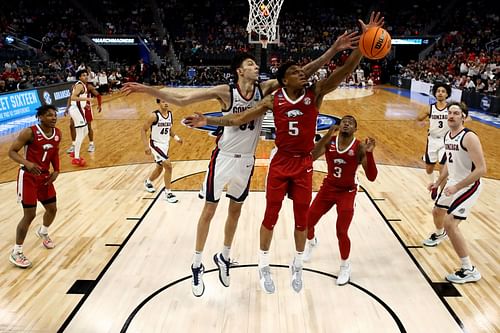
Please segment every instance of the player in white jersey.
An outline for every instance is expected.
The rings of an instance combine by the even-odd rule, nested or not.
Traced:
[[[173,192],[172,194],[171,187],[172,165],[168,156],[170,138],[173,137],[175,141],[182,144],[182,139],[174,133],[172,129],[173,119],[172,113],[168,107],[168,103],[162,100],[158,99],[156,101],[159,106],[159,110],[152,112],[141,129],[141,136],[144,146],[144,150],[147,155],[152,154],[156,165],[149,178],[145,180],[144,185],[146,190],[151,193],[156,191],[152,182],[159,177],[164,169],[164,183],[165,187],[164,198],[168,203],[175,203],[179,201]],[[149,141],[147,138],[147,130],[151,131]]]
[[[208,234],[210,223],[215,213],[223,186],[228,183],[228,190],[227,195],[230,199],[227,218],[224,230],[224,242],[222,251],[214,255],[214,260],[219,269],[219,278],[224,287],[229,287],[230,281],[229,271],[230,265],[230,251],[241,210],[242,204],[248,194],[248,188],[254,164],[254,152],[259,137],[262,118],[236,128],[224,127],[213,152],[201,193],[206,200],[198,222],[195,251],[191,268],[192,272],[192,293],[199,298],[204,292],[203,274],[205,269],[202,263],[202,254]],[[234,86],[226,84],[220,85],[201,91],[185,95],[168,92],[163,92],[157,89],[136,83],[126,83],[123,89],[125,93],[139,92],[146,93],[165,100],[173,104],[181,106],[212,99],[217,99],[221,105],[222,113],[237,113],[252,106],[265,96],[270,94],[280,86],[276,79],[258,83],[259,67],[251,54],[243,53],[235,56],[232,62],[231,68],[235,76],[235,82]],[[329,61],[339,51],[354,48],[359,38],[353,33],[346,32],[338,38],[334,44],[321,56],[308,64],[304,68],[305,74],[309,77]],[[240,136],[246,137],[240,144]]]
[[[448,123],[450,130],[446,135],[444,139],[446,162],[437,181],[428,187],[435,190],[446,181],[446,185],[437,198],[433,212],[435,227],[444,226],[444,235],[448,235],[457,254],[461,261],[461,269],[447,276],[447,280],[454,283],[474,282],[481,278],[481,274],[471,263],[465,239],[458,227],[460,222],[466,219],[472,207],[478,198],[481,188],[480,178],[486,173],[486,165],[480,141],[477,135],[469,129],[465,128],[463,124],[468,115],[468,110],[466,105],[462,103],[449,103],[448,108]]]
[[[451,88],[449,85],[442,83],[435,83],[432,89],[433,96],[437,99],[436,103],[431,104],[429,109],[418,116],[417,120],[423,123],[425,119],[429,119],[429,125],[426,149],[423,159],[426,164],[426,174],[430,184],[435,182],[434,173],[435,164],[438,163],[442,165],[445,163],[444,154],[444,145],[443,141],[444,135],[448,132],[449,128],[447,122],[448,111],[446,99],[451,95]],[[437,196],[437,190],[431,191],[431,197],[434,201]]]
[[[69,155],[72,157],[72,164],[78,166],[85,166],[85,160],[80,157],[80,149],[84,138],[88,132],[87,122],[86,122],[84,109],[87,103],[93,100],[88,96],[87,85],[88,74],[86,70],[81,70],[76,73],[76,77],[78,80],[72,89],[72,93],[70,98],[71,102],[68,111],[73,121],[75,127],[76,133],[75,147],[74,152]]]

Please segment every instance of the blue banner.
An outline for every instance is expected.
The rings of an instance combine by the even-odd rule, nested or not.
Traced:
[[[33,115],[36,113],[36,108],[42,105],[41,104],[37,90],[33,89],[34,90],[29,90],[0,95],[0,123],[4,122],[7,120]]]

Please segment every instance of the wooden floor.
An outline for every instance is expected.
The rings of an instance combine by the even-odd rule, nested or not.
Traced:
[[[124,326],[124,320],[139,303],[157,289],[188,276],[194,238],[194,230],[202,202],[195,199],[213,144],[206,132],[187,129],[176,121],[174,129],[185,141],[183,146],[172,143],[171,156],[174,161],[174,189],[181,191],[179,205],[170,205],[143,191],[143,181],[152,168],[149,156],[144,155],[139,130],[148,113],[155,108],[154,99],[138,95],[126,97],[116,94],[106,98],[103,110],[94,123],[97,150],[94,154],[83,153],[89,164],[84,170],[71,166],[67,157],[62,155],[63,172],[56,184],[58,195],[58,216],[51,232],[58,247],[50,251],[43,249],[31,229],[25,244],[25,252],[34,263],[33,268],[26,270],[17,269],[8,262],[7,255],[14,241],[15,227],[23,212],[15,200],[16,165],[5,156],[13,136],[0,138],[0,208],[3,213],[0,222],[5,235],[0,241],[0,247],[6,258],[0,265],[0,332],[54,332],[63,327],[69,332],[117,332]],[[380,170],[378,180],[371,184],[361,177],[366,193],[358,194],[358,209],[353,226],[353,282],[378,295],[394,312],[407,332],[500,332],[499,307],[499,236],[496,213],[500,204],[500,160],[496,143],[500,138],[500,130],[475,122],[468,124],[481,138],[488,166],[488,179],[484,180],[484,189],[469,219],[461,227],[468,239],[473,261],[484,276],[480,282],[456,287],[460,297],[440,297],[432,288],[445,288],[444,275],[459,266],[450,242],[431,249],[418,247],[432,229],[431,202],[425,188],[423,165],[420,158],[425,148],[425,128],[418,127],[412,119],[425,106],[378,88],[363,98],[341,88],[324,103],[321,113],[337,115],[354,114],[359,122],[358,137],[373,136],[377,139],[376,157]],[[207,274],[207,294],[196,300],[190,293],[189,280],[181,281],[152,299],[130,322],[127,332],[174,332],[189,331],[232,332],[237,328],[249,332],[400,332],[401,328],[385,308],[352,285],[340,288],[335,286],[333,277],[308,271],[304,275],[306,286],[301,296],[290,292],[285,268],[273,267],[278,283],[277,295],[263,295],[258,291],[255,266],[234,269],[232,286],[227,290],[221,287],[214,272]],[[258,165],[251,186],[253,192],[244,207],[244,216],[236,237],[235,256],[241,264],[255,265],[257,231],[264,208],[262,193],[268,156],[273,142],[262,142],[257,149]],[[333,275],[337,275],[338,251],[331,221],[335,218],[332,212],[320,226],[321,243],[317,258],[305,267]],[[277,236],[273,243],[273,264],[287,265],[293,248],[290,236],[290,206],[283,209]],[[204,260],[211,269],[210,254],[219,250],[226,200],[222,201],[207,244]],[[218,111],[218,103],[208,102],[181,109],[173,107],[176,120],[195,111]],[[77,280],[98,281],[94,290],[89,296],[74,288],[75,295],[67,293]],[[321,183],[325,166],[323,160],[315,163],[315,189]],[[58,126],[64,131],[63,146],[69,145],[68,119],[61,119]],[[194,310],[206,313],[208,328],[191,317]],[[40,209],[34,224],[40,224],[42,209]]]

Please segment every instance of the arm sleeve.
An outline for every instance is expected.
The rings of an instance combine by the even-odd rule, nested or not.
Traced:
[[[373,182],[376,179],[378,172],[375,161],[374,162],[373,152],[366,152],[367,167],[366,168],[365,172],[368,179],[368,180]]]
[[[96,96],[99,108],[100,106],[101,108],[102,102],[102,94],[101,96],[100,94]]]

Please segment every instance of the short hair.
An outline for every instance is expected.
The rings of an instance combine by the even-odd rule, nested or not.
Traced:
[[[432,89],[432,93],[435,98],[437,90],[437,89],[441,87],[443,87],[446,91],[449,98],[451,95],[451,89],[450,85],[447,84],[443,82],[435,82]]]
[[[158,104],[162,101],[158,98],[156,100],[157,105]]]
[[[356,128],[357,128],[357,121],[355,117],[351,115],[346,115],[342,117],[341,120],[345,118],[349,118],[353,120]]]
[[[76,76],[75,74],[77,80],[79,80],[81,75],[84,73],[88,73],[87,74],[89,73],[85,70],[80,70],[76,72]]]
[[[238,80],[238,76],[237,69],[241,67],[243,63],[246,59],[250,59],[256,62],[256,58],[251,54],[249,53],[244,52],[240,53],[237,53],[233,58],[231,62],[231,72],[233,73],[236,83]]]
[[[468,112],[469,112],[468,108],[466,104],[462,102],[458,102],[454,101],[448,104],[448,111],[452,106],[456,106],[460,108],[465,115],[467,118],[468,116]]]
[[[44,115],[51,110],[55,111],[57,114],[57,107],[53,105],[49,104],[48,104],[40,106],[36,110],[36,117],[39,118]]]
[[[279,67],[277,73],[276,72],[276,77],[278,81],[281,86],[284,86],[283,80],[285,76],[286,72],[290,67],[298,65],[297,64],[297,63],[293,61],[288,61]]]

